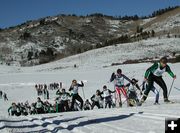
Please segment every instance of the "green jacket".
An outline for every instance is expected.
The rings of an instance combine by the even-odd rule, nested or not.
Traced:
[[[159,66],[161,69],[160,63],[156,62],[157,63],[154,63],[151,67],[146,70],[145,75],[145,76],[143,77],[148,78],[151,73],[154,74],[155,71],[158,70]],[[174,78],[175,75],[174,74],[171,70],[169,66],[167,65],[166,64],[165,68],[161,68],[166,70],[164,71],[167,72],[170,76]]]

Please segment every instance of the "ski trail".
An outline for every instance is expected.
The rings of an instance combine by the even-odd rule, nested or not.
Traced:
[[[91,129],[86,126],[82,124],[81,126],[81,122],[84,121],[88,121],[88,119],[86,118],[80,118],[82,119],[78,119],[78,121],[74,120],[76,121],[66,122],[64,122],[60,123],[60,126],[64,128],[69,130],[70,131],[77,133],[90,133],[93,131]],[[87,122],[86,124],[88,124]],[[82,121],[79,121],[80,120]]]
[[[2,129],[6,127],[7,126],[5,122],[0,122],[0,129]]]
[[[31,122],[43,128],[44,130],[44,128],[50,131],[56,130],[54,129],[59,125],[54,124],[53,121],[54,120],[48,119],[43,120],[44,118],[40,116],[33,116],[29,117],[30,116],[27,117],[29,121],[33,121]],[[59,117],[55,116],[56,119],[59,119],[57,118]],[[58,128],[60,128],[59,126]]]

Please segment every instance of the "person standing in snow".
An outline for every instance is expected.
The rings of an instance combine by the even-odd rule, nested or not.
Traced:
[[[8,101],[7,94],[5,92],[3,95],[4,101]]]
[[[37,99],[37,102],[35,103],[35,107],[37,111],[37,114],[40,114],[44,113],[44,104],[41,100],[39,96]]]
[[[127,93],[125,89],[124,80],[125,79],[131,83],[131,80],[123,74],[122,75],[122,70],[121,69],[117,69],[117,74],[113,73],[112,74],[110,80],[110,82],[114,81],[115,88],[117,95],[118,98],[119,96],[119,106],[121,107],[122,106],[121,93],[122,91],[122,93],[126,99],[127,103],[128,106],[128,98]]]
[[[93,103],[92,104],[92,109],[96,106],[97,106],[99,110],[101,108],[100,104],[101,106],[101,102],[103,98],[102,98],[100,90],[97,90],[96,93],[97,94],[95,94],[90,98]]]
[[[129,106],[134,106],[136,104],[138,107],[139,105],[139,99],[137,93],[137,88],[140,92],[140,95],[142,95],[142,92],[138,84],[138,80],[134,78],[131,80],[131,83],[129,83],[126,85],[127,89],[127,93]]]
[[[0,93],[0,99],[2,99],[3,92],[1,90]]]
[[[20,114],[18,110],[19,110],[19,108],[16,104],[16,103],[13,102],[12,104],[8,109],[8,111],[9,115],[14,116],[15,115],[16,116],[20,116],[21,112]]]
[[[80,87],[84,87],[84,84],[81,80],[81,84],[79,84],[78,85],[77,80],[73,80],[71,85],[69,89],[69,91],[72,91],[72,99],[71,108],[69,109],[73,110],[74,108],[74,104],[76,99],[77,100],[81,103],[80,108],[82,111],[83,107],[83,100],[78,93],[79,86]]]
[[[176,79],[176,75],[174,75],[174,74],[171,70],[169,66],[170,65],[167,65],[168,60],[167,57],[162,57],[159,62],[154,63],[151,67],[146,70],[144,78],[145,79],[143,80],[148,82],[148,85],[146,91],[145,91],[141,100],[141,103],[143,103],[147,98],[150,91],[153,86],[154,82],[155,82],[161,87],[163,91],[164,101],[165,103],[169,103],[171,101],[168,98],[167,92],[168,93],[166,84],[163,79],[162,77],[163,73],[167,72],[172,78]]]
[[[156,95],[155,100],[154,106],[155,105],[159,104],[159,92],[155,86],[153,84],[153,88],[152,86],[151,91]],[[148,90],[146,90],[148,86],[148,83],[147,82],[143,82],[143,88],[142,89],[144,92]]]
[[[60,99],[60,103],[59,110],[60,112],[69,111],[69,107],[68,102],[69,98],[71,95],[67,92],[66,91],[63,87],[61,94],[60,92],[59,95]]]
[[[108,87],[105,85],[103,86],[103,90],[100,94],[102,95],[103,93],[104,104],[105,102],[105,108],[107,108],[107,104],[109,108],[111,108],[113,103],[112,104],[113,100],[112,102],[112,97],[111,93],[115,93],[115,91],[112,91],[106,88]]]
[[[92,108],[92,106],[89,100],[87,99],[84,104],[84,110],[91,110]]]

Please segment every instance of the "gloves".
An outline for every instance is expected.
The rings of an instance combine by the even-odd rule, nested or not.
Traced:
[[[111,76],[110,81],[111,83],[115,78],[115,73],[113,72]]]
[[[143,82],[145,82],[149,79],[146,78],[145,77]]]

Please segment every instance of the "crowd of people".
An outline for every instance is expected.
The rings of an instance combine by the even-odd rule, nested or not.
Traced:
[[[145,73],[145,79],[140,87],[136,78],[131,79],[124,75],[121,69],[117,69],[116,73],[112,73],[109,81],[114,83],[114,90],[108,89],[107,85],[103,85],[102,90],[96,90],[95,94],[91,96],[90,100],[86,99],[84,102],[83,98],[79,95],[78,91],[80,87],[85,87],[82,80],[80,84],[74,79],[71,84],[68,93],[60,84],[56,92],[56,98],[54,103],[52,104],[47,101],[43,102],[38,96],[37,102],[31,104],[30,107],[28,103],[22,104],[18,104],[12,103],[12,106],[8,110],[8,112],[11,112],[11,115],[22,115],[33,114],[50,113],[70,111],[89,110],[94,109],[94,107],[101,108],[105,108],[109,107],[110,108],[118,106],[121,107],[126,102],[128,106],[141,106],[147,98],[150,91],[154,92],[156,95],[154,104],[159,104],[159,90],[155,88],[154,83],[155,82],[161,87],[163,91],[164,101],[167,103],[171,101],[168,98],[166,85],[163,79],[162,80],[162,75],[164,72],[168,72],[172,78],[176,79],[176,75],[174,75],[170,68],[167,64],[167,58],[163,57],[159,61],[149,68],[147,70]],[[39,88],[43,90],[47,90],[47,85],[35,85],[37,91]],[[122,93],[125,100],[122,100]],[[125,79],[129,83],[125,84]]]
[[[37,96],[41,96],[44,95],[44,99],[49,99],[49,92],[46,84],[37,84],[36,83],[35,88],[37,92]]]

